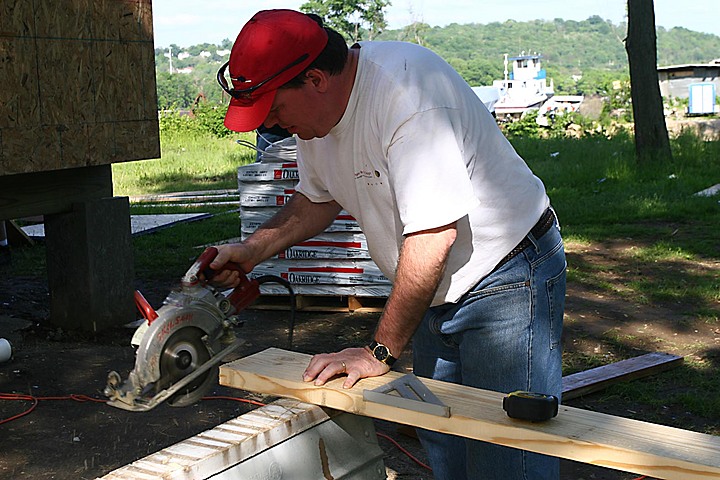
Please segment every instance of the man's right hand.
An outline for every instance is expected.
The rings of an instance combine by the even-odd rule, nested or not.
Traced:
[[[228,262],[232,262],[240,266],[245,273],[249,273],[253,269],[254,265],[251,261],[251,249],[247,245],[240,243],[234,243],[214,246],[219,251],[214,260],[210,263],[209,268],[216,271],[209,283],[221,288],[236,288],[240,283],[240,273],[236,270],[225,269],[224,267]]]
[[[313,203],[300,193],[295,193],[280,211],[267,221],[250,236],[241,243],[228,244],[216,246],[218,253],[214,261],[210,264],[210,268],[218,272],[212,279],[211,283],[219,287],[234,288],[239,285],[239,272],[223,268],[228,261],[236,264],[247,274],[259,263],[294,244],[321,233],[334,220],[342,208],[334,201],[319,203]]]

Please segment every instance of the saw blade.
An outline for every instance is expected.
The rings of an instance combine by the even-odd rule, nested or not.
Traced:
[[[204,332],[196,327],[185,327],[172,334],[163,347],[160,359],[160,371],[161,377],[156,386],[156,391],[160,391],[169,387],[194,371],[203,364],[209,360],[211,356],[203,340]],[[214,367],[183,388],[169,399],[168,403],[173,406],[186,406],[199,401],[214,383],[218,373],[218,367]]]

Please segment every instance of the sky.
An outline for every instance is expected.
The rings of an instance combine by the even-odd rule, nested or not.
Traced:
[[[392,0],[392,5],[384,9],[389,29],[398,29],[419,20],[432,26],[444,26],[452,24],[504,22],[505,20],[526,21],[539,19],[550,20],[557,19],[582,21],[595,14],[616,24],[625,20],[627,0]],[[184,47],[205,43],[219,44],[226,38],[233,41],[246,21],[258,10],[281,8],[298,9],[306,0],[265,0],[261,2],[240,0],[152,0],[155,48],[167,47],[173,44]],[[656,24],[668,29],[677,26],[700,32],[720,35],[720,0],[654,0]]]

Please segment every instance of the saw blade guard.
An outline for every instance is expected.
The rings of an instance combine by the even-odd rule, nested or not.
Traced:
[[[135,333],[139,337],[134,366],[124,383],[116,372],[109,373],[105,394],[110,398],[107,404],[131,411],[147,411],[167,398],[159,392],[176,382],[186,373],[189,377],[192,371],[209,356],[215,364],[221,358],[213,358],[218,352],[227,332],[225,316],[217,305],[209,300],[216,298],[208,288],[189,296],[186,288],[184,292],[171,293],[165,301],[165,305],[158,312],[158,318],[151,323],[145,322]],[[171,368],[172,371],[162,372],[162,366],[168,367],[166,350],[171,350],[170,355],[179,348],[170,342],[173,335],[184,332],[191,335],[179,335],[184,338],[192,338],[191,346],[184,349],[191,353],[188,368]],[[205,302],[199,299],[204,292],[206,296]],[[223,296],[218,303],[223,303]]]
[[[174,333],[184,328],[195,328],[201,330],[207,337],[206,341],[212,355],[219,349],[220,339],[225,333],[221,319],[225,317],[221,312],[215,311],[198,304],[192,304],[180,307],[165,305],[159,312],[159,318],[147,327],[136,353],[135,376],[143,388],[160,380],[161,375],[160,362],[166,343]]]
[[[216,247],[208,247],[197,259],[183,277],[180,289],[169,294],[160,309],[155,311],[138,291],[135,296],[136,305],[146,320],[135,331],[131,344],[137,347],[134,368],[123,383],[117,372],[110,372],[105,392],[110,399],[108,404],[131,411],[146,411],[166,400],[177,407],[197,402],[217,377],[217,364],[244,342],[235,337],[231,327],[238,324],[237,314],[260,296],[260,284],[267,281],[286,282],[280,278],[263,277],[249,280],[240,266],[232,262],[225,263],[223,269],[238,271],[240,282],[233,290],[222,293],[207,282],[217,273],[208,267],[219,253]],[[294,322],[295,301],[291,286],[286,284],[291,296],[291,316],[287,340],[291,347]]]

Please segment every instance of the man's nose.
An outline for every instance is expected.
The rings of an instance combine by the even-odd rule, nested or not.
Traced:
[[[272,128],[273,127],[278,123],[276,115],[274,115],[271,111],[266,118],[263,123],[264,127],[268,128]]]

